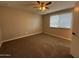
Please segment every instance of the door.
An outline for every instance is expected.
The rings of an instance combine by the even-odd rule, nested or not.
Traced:
[[[74,13],[73,18],[74,16],[73,21],[72,34],[72,38],[71,49],[71,53],[73,57],[79,57],[79,2],[77,2],[74,9]]]

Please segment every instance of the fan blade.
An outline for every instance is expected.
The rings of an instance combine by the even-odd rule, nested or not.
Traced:
[[[53,2],[49,2],[45,5],[48,5],[52,3]]]
[[[35,8],[39,8],[37,7],[32,7]]]
[[[48,9],[50,8],[46,7],[44,8]]]
[[[37,1],[38,4],[40,4],[40,1]]]

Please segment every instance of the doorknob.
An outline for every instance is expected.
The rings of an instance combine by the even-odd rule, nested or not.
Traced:
[[[76,35],[76,33],[74,32],[71,34]]]

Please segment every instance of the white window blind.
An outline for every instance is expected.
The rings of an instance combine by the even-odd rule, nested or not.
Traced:
[[[61,14],[57,15],[54,15],[50,16],[50,27],[63,28],[71,28],[72,18],[72,13],[70,12],[68,13]]]

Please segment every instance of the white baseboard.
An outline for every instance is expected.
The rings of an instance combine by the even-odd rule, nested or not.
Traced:
[[[67,38],[57,35],[45,32],[47,33],[44,34],[48,34],[59,38],[69,40],[71,41],[72,39]]]
[[[13,38],[11,39],[6,40],[2,41],[1,45],[0,45],[1,47],[2,43],[14,40],[21,38],[26,37],[33,35],[39,34],[43,32],[37,32],[39,33],[35,33],[22,36]],[[71,39],[62,37],[62,36],[57,35],[48,33],[44,33],[47,34],[57,37],[68,40],[72,40]]]
[[[42,33],[43,32],[37,32],[39,33],[35,33],[22,36],[13,38],[11,39],[6,40],[2,41],[2,43],[14,40],[21,38],[26,37],[33,35],[34,35]]]

